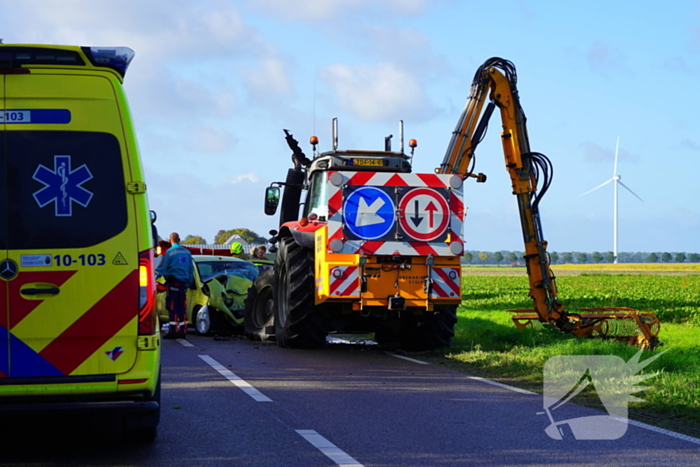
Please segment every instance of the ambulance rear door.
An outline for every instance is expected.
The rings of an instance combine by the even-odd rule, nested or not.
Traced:
[[[7,198],[4,229],[0,239],[7,250],[7,262],[17,268],[16,276],[5,282],[8,307],[5,320],[9,353],[8,371],[11,378],[97,375],[99,380],[128,371],[134,365],[137,349],[138,303],[138,252],[133,199],[127,195],[126,183],[130,177],[119,105],[114,88],[118,83],[114,76],[88,71],[48,69],[32,69],[30,74],[5,75],[5,105],[14,118],[4,122],[4,194]]]

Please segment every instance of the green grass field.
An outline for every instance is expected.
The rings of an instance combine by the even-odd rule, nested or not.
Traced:
[[[664,345],[654,352],[645,351],[641,359],[666,351],[642,373],[659,373],[642,384],[650,388],[636,395],[646,401],[631,404],[631,417],[673,428],[675,423],[698,427],[698,433],[691,429],[689,434],[700,435],[700,273],[700,265],[689,264],[648,265],[610,264],[593,267],[554,267],[560,297],[567,311],[595,307],[628,307],[655,313],[661,321],[660,339]],[[497,378],[514,381],[535,390],[542,385],[543,366],[550,357],[558,355],[617,355],[627,361],[637,352],[637,348],[616,342],[575,338],[547,325],[537,325],[525,331],[516,329],[507,310],[533,307],[528,295],[528,283],[523,268],[466,268],[463,280],[463,301],[460,308],[452,347],[445,352],[448,361],[467,371],[478,370]]]

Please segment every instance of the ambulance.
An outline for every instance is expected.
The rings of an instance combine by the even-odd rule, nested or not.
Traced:
[[[0,44],[0,223],[0,413],[101,411],[120,420],[126,438],[148,442],[156,437],[160,413],[160,337],[155,305],[153,226],[133,123],[122,83],[134,52],[127,48]]]

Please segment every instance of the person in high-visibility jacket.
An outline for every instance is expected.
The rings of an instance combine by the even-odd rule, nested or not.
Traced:
[[[236,258],[247,260],[249,261],[250,257],[246,252],[245,254],[242,244],[239,242],[233,242],[230,247],[230,251],[232,256]]]
[[[194,269],[191,252],[180,245],[179,233],[173,232],[170,236],[171,247],[167,250],[160,265],[156,269],[156,276],[166,278],[166,307],[169,313],[169,331],[162,337],[165,339],[186,338],[187,328],[187,311],[186,296],[188,289],[194,285]]]

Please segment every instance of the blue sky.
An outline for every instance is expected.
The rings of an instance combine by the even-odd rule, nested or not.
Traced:
[[[283,180],[291,160],[281,129],[290,129],[310,155],[308,137],[318,135],[321,151],[330,149],[331,118],[339,117],[341,149],[382,149],[384,136],[397,133],[398,119],[405,120],[406,137],[419,140],[413,171],[430,172],[440,164],[478,66],[494,55],[513,61],[517,69],[521,103],[527,115],[531,149],[546,154],[554,165],[554,181],[540,206],[544,233],[551,251],[612,251],[613,189],[611,184],[580,198],[581,194],[611,178],[616,138],[620,137],[619,172],[623,180],[644,202],[622,189],[619,196],[619,251],[700,252],[700,212],[697,162],[700,158],[700,134],[695,120],[700,101],[697,85],[700,77],[700,2],[687,0],[668,2],[567,2],[507,0],[498,3],[450,0],[199,0],[49,1],[27,0],[0,4],[0,37],[7,43],[28,43],[129,46],[137,52],[125,80],[146,172],[151,208],[158,212],[161,233],[199,234],[211,241],[218,230],[245,227],[262,234],[276,226],[276,219],[262,213],[263,190],[270,182]],[[468,183],[465,190],[467,250],[523,250],[520,225],[500,147],[499,122],[496,117],[477,153],[477,170],[489,176],[487,184]]]

